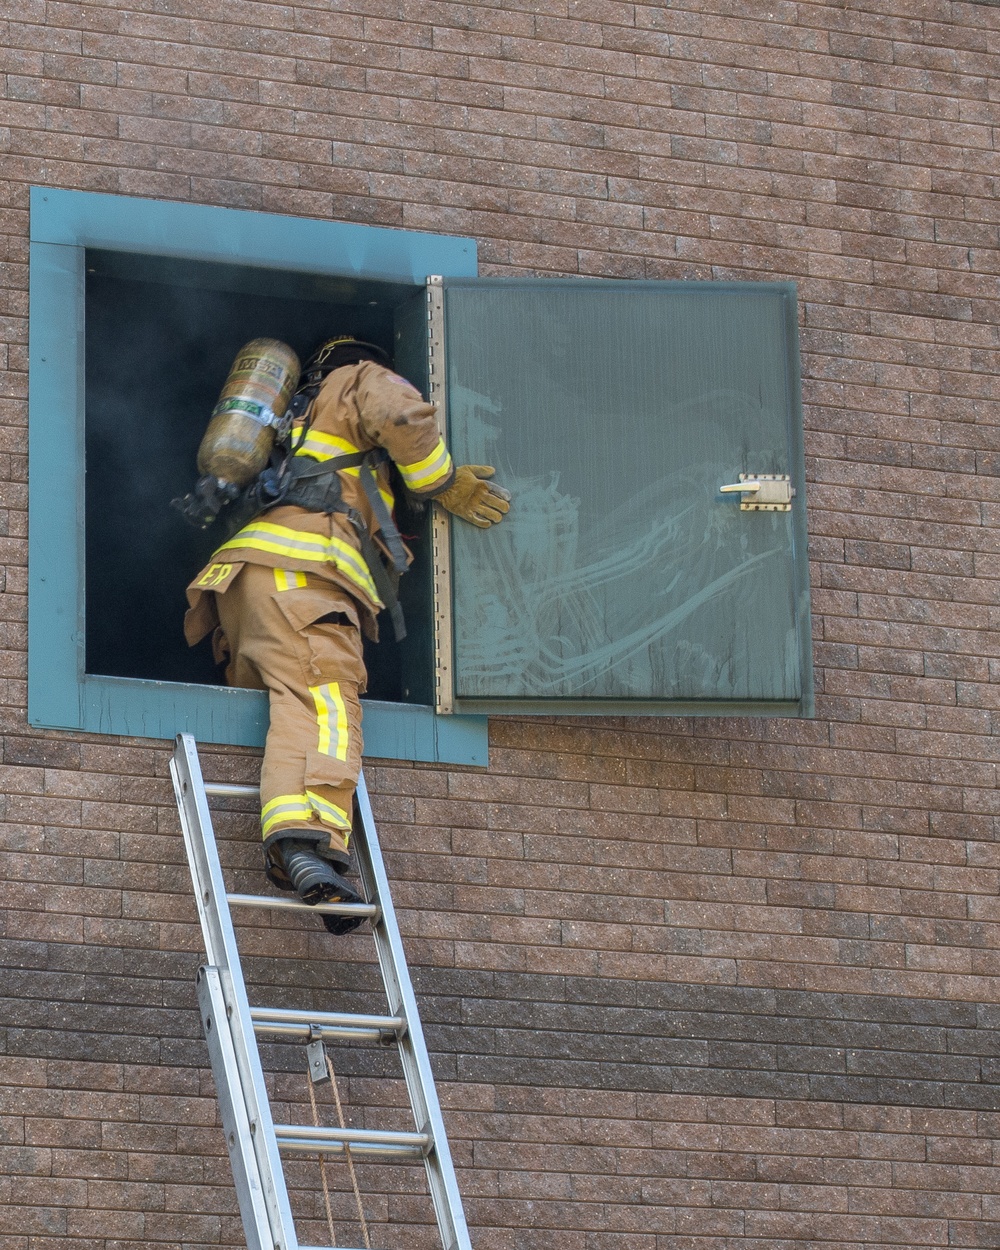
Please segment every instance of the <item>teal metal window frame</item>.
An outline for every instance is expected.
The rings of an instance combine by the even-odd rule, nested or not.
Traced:
[[[87,674],[85,670],[84,439],[85,426],[84,347],[85,248],[94,248],[422,286],[429,274],[465,277],[477,275],[476,242],[471,239],[175,202],[33,187],[30,201],[29,529],[28,720],[31,726],[162,739],[187,731],[203,742],[262,746],[268,723],[267,695],[258,691]],[[367,756],[476,765],[488,764],[486,716],[437,716],[431,707],[366,700],[364,729]]]

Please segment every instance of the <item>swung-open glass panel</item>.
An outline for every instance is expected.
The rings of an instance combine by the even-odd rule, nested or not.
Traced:
[[[804,486],[794,286],[775,283],[690,283],[539,279],[446,279],[443,284],[444,393],[450,444],[457,463],[490,464],[515,498],[508,518],[488,533],[451,521],[451,602],[437,605],[451,632],[450,697],[456,710],[614,712],[764,712],[809,715],[812,697]],[[741,493],[720,491],[742,475],[788,475],[795,492],[789,511],[741,511]]]

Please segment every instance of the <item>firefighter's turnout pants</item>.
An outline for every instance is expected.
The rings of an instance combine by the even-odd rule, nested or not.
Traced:
[[[261,825],[265,846],[293,828],[298,839],[314,841],[335,860],[346,860],[354,792],[361,766],[362,746],[360,694],[364,692],[366,679],[357,609],[352,597],[334,583],[303,573],[246,563],[216,598],[220,629],[217,640],[220,658],[228,658],[226,677],[230,685],[268,690],[271,717],[261,778]]]

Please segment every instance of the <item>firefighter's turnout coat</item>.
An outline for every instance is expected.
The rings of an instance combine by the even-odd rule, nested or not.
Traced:
[[[384,605],[362,551],[358,531],[347,512],[315,512],[288,503],[261,514],[218,548],[187,589],[186,641],[192,646],[213,630],[216,660],[227,663],[228,684],[268,690],[270,702],[270,722],[261,777],[262,833],[266,844],[291,829],[335,858],[345,858],[362,749],[360,696],[366,685],[360,630],[376,638],[375,616]],[[394,461],[409,492],[429,499],[447,488],[455,474],[451,458],[438,430],[434,410],[409,382],[373,361],[333,369],[323,382],[310,408],[291,430],[293,455],[321,461],[381,449]],[[360,477],[372,469],[356,464],[339,471],[342,498],[379,542],[379,520]],[[386,464],[376,470],[377,489],[391,514],[393,502]]]

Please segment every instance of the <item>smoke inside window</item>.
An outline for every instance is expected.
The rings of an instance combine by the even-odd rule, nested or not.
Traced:
[[[92,250],[87,253],[86,316],[86,666],[89,673],[177,682],[222,684],[207,641],[189,650],[181,633],[186,584],[223,538],[218,525],[202,531],[190,527],[169,503],[190,490],[196,481],[196,450],[233,358],[244,343],[261,335],[283,339],[304,359],[322,338],[346,329],[393,351],[395,312],[421,297],[420,288]],[[401,652],[387,635],[369,657],[369,698],[423,702],[430,684],[430,659]],[[423,551],[407,591],[410,600],[422,590]],[[421,604],[410,602],[410,613],[420,637]],[[420,519],[399,517],[408,534],[420,528]]]

